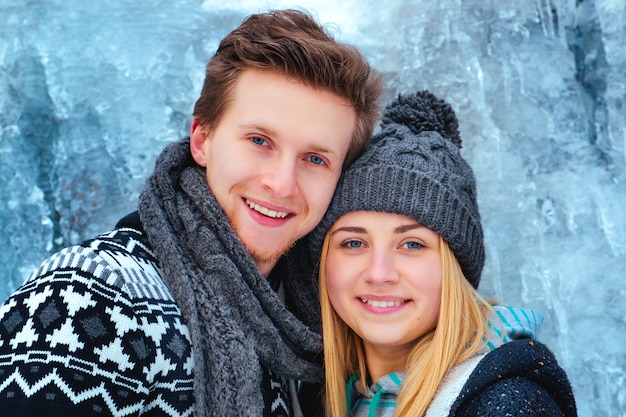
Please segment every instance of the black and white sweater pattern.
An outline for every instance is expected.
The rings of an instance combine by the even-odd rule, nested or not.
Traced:
[[[140,231],[129,228],[122,228],[58,252],[45,261],[21,287],[0,308],[0,410],[9,411],[12,417],[27,416],[190,416],[193,412],[193,364],[189,331],[171,294],[161,278],[145,237]]]

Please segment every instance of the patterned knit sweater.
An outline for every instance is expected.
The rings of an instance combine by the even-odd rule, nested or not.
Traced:
[[[156,262],[136,217],[133,227],[123,227],[78,245],[64,249],[47,259],[32,275],[0,308],[0,414],[14,417],[93,416],[189,416],[193,414],[193,365],[189,331],[169,290],[162,280]],[[289,412],[283,383],[266,372],[263,390],[269,415],[288,416]]]

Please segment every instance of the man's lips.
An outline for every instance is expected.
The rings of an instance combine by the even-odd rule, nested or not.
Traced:
[[[268,217],[276,219],[282,219],[286,218],[289,214],[288,212],[280,211],[268,208],[260,205],[246,198],[245,201],[246,205],[253,210]]]

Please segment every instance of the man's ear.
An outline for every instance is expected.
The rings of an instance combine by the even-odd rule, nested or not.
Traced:
[[[199,120],[196,118],[194,118],[191,125],[190,130],[190,149],[192,156],[197,164],[206,168],[205,149],[206,133],[202,127]]]

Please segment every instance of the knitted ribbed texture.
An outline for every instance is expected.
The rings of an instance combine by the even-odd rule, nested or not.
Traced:
[[[362,210],[388,212],[410,216],[443,236],[455,254],[468,281],[477,289],[485,258],[482,227],[476,197],[476,181],[471,168],[460,154],[461,141],[456,116],[448,104],[425,91],[411,95],[398,97],[385,110],[381,131],[372,139],[372,143],[365,152],[342,176],[328,210],[321,222],[311,235],[311,249],[314,255],[319,255],[324,237],[335,221],[347,212]]]
[[[190,330],[194,363],[194,394],[196,402],[195,417],[222,416],[261,416],[265,407],[261,390],[262,365],[280,377],[308,382],[319,382],[323,379],[321,366],[311,359],[321,350],[321,338],[286,308],[268,282],[262,275],[232,229],[226,217],[207,184],[205,170],[194,163],[189,150],[189,138],[165,147],[157,160],[155,171],[147,182],[139,201],[139,213],[147,235],[159,262],[163,278],[172,292]],[[293,283],[285,297],[308,298],[297,292],[309,292],[314,289],[303,279],[301,288]]]

